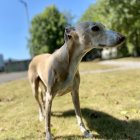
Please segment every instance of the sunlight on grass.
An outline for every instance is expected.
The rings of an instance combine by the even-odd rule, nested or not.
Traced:
[[[140,78],[140,74],[139,70],[129,70],[125,71],[122,71],[106,73],[91,74],[81,75],[80,95],[81,107],[84,121],[86,125],[92,132],[95,135],[96,139],[140,139]],[[2,84],[0,86],[0,140],[37,140],[35,139],[43,140],[45,136],[44,122],[39,123],[38,118],[38,107],[32,95],[31,90],[29,84],[27,80],[21,80]],[[56,140],[84,140],[84,139],[77,125],[75,115],[71,98],[70,93],[61,97],[57,97],[54,99],[52,111],[52,132],[54,135]],[[91,69],[99,66],[95,63],[82,63],[81,69],[85,69],[87,67]]]
[[[92,70],[96,70],[103,69],[103,70],[107,69],[116,68],[115,66],[107,65],[102,65],[98,63],[95,61],[96,62],[92,61],[94,62],[90,61],[92,62],[87,62],[89,63],[85,62],[80,63],[80,67],[79,68],[80,72],[85,71]]]

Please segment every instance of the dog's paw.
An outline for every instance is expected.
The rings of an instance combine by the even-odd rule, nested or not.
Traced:
[[[93,134],[92,133],[91,134],[88,130],[84,132],[84,137],[87,138],[93,138]]]
[[[54,140],[51,134],[50,133],[46,133],[46,140]]]

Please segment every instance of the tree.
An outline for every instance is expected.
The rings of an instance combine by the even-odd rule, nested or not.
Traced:
[[[66,17],[60,12],[59,12],[57,8],[53,5],[53,6],[48,7],[41,13],[35,16],[32,21],[30,29],[30,36],[28,41],[28,45],[30,52],[31,56],[34,56],[43,53],[52,53],[62,45],[64,41],[63,42],[64,34],[64,29],[67,23]]]
[[[126,35],[127,39],[127,44],[129,48],[129,44],[132,44],[133,46],[133,55],[138,56],[140,56],[140,17],[139,19],[140,11],[140,1],[138,0],[130,0],[132,1],[126,0],[122,0],[124,1],[118,0],[109,0],[108,5],[109,9],[109,13],[113,13],[111,17],[110,16],[110,20],[112,23],[112,28],[113,28]]]
[[[140,20],[139,16],[140,12],[139,6],[140,8],[140,4],[139,0],[130,0],[132,1],[126,0],[109,0],[107,1],[103,0],[99,0],[94,6],[94,4],[89,7],[83,15],[81,19],[81,21],[88,20],[99,21],[103,23],[108,27],[119,32],[123,33],[127,38],[127,44],[128,48],[126,46],[122,47],[122,49],[118,50],[123,54],[127,54],[127,49],[129,49],[133,46],[133,52],[129,52],[135,54],[136,56],[140,56]]]

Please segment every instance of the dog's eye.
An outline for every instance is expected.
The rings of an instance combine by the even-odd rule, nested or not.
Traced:
[[[97,26],[95,25],[90,29],[93,31],[99,31],[101,29]]]

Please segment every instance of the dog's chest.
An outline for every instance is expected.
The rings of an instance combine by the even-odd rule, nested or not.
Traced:
[[[57,93],[58,96],[61,96],[71,91],[72,87],[70,84],[69,86],[68,86],[65,88],[58,90]]]
[[[62,68],[60,73],[60,71],[58,72],[57,70],[56,75],[55,83],[53,88],[53,92],[55,92],[55,94],[60,95],[66,94],[67,93],[71,91],[72,89],[75,77],[75,76],[77,72],[76,73],[77,67],[74,65],[76,64],[71,64],[69,68],[65,67],[69,70],[62,70]]]
[[[64,80],[57,82],[56,83],[54,87],[54,92],[59,96],[63,95],[71,91],[72,89],[73,84],[73,80],[69,79],[65,79],[67,80],[62,81]]]

